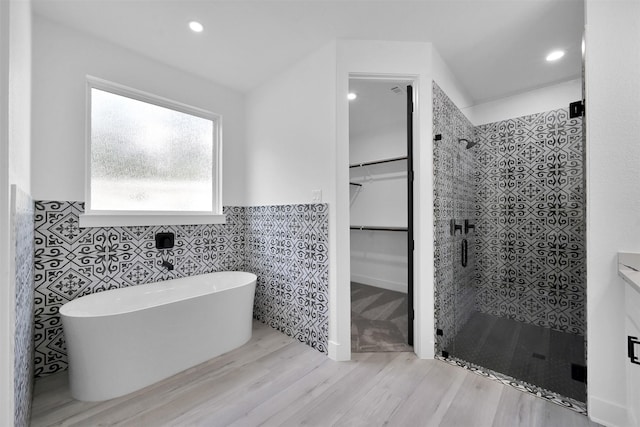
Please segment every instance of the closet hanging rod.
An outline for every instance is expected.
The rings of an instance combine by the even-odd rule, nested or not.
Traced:
[[[408,227],[391,227],[369,226],[350,226],[350,229],[352,230],[379,231],[383,231],[404,232],[408,231]]]
[[[357,186],[362,187],[363,185],[364,184],[351,182],[348,184],[355,186]]]
[[[384,159],[376,161],[365,162],[363,163],[352,164],[348,167],[353,168],[367,166],[386,163],[404,160],[407,160],[407,156],[404,156],[400,157]]]

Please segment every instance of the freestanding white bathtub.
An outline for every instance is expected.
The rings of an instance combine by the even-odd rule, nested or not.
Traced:
[[[84,296],[63,305],[60,309],[68,354],[71,395],[76,399],[84,401],[102,401],[127,394],[236,348],[247,342],[252,335],[252,316],[256,279],[254,274],[243,272],[218,272],[113,290]]]

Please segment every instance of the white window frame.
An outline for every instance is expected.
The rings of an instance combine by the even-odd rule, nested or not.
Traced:
[[[86,128],[85,167],[85,213],[80,215],[79,223],[80,227],[127,226],[178,225],[207,224],[224,224],[226,219],[222,212],[222,116],[208,111],[101,79],[91,76],[87,76],[86,95]],[[93,210],[91,206],[91,111],[92,105],[91,92],[94,88],[154,105],[213,121],[213,142],[212,211],[141,211]]]

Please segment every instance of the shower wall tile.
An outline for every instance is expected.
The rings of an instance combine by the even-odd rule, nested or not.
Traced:
[[[327,352],[328,332],[328,205],[297,205],[250,207],[224,207],[227,223],[223,225],[79,228],[77,219],[84,209],[81,202],[38,201],[35,205],[35,375],[40,376],[67,369],[65,341],[58,310],[64,303],[90,293],[217,271],[242,270],[256,272],[258,279],[253,317],[323,352]],[[170,231],[175,233],[175,248],[163,251],[155,249],[155,232]],[[160,266],[165,259],[173,263],[175,268],[170,273]]]
[[[434,142],[435,285],[436,311],[436,325],[445,332],[437,341],[438,350],[442,350],[467,319],[472,309],[566,332],[585,334],[585,228],[584,157],[581,118],[570,119],[566,108],[473,127],[434,82],[433,90],[434,134],[442,134],[442,139]],[[475,222],[475,230],[467,236],[450,236],[449,221],[454,218],[459,223],[468,218]],[[460,266],[460,240],[465,237],[469,240],[469,266],[465,269]],[[474,147],[466,150],[466,144],[458,142],[459,138],[480,141]]]
[[[585,334],[585,211],[582,118],[569,118],[568,109],[560,109],[483,125],[476,128],[480,143],[474,148],[477,165],[475,178],[477,226],[475,238],[476,253],[480,254],[476,267],[476,283],[478,290],[476,310],[566,332]]]
[[[247,228],[246,233],[246,248],[247,270],[258,275],[254,308],[254,317],[276,329],[326,354],[328,346],[328,205],[324,204],[246,207]]]
[[[473,224],[476,220],[474,184],[475,166],[473,151],[466,149],[466,144],[458,139],[476,140],[475,130],[473,126],[440,88],[434,82],[433,87],[433,135],[441,134],[442,139],[434,142],[434,170],[435,268],[436,328],[443,329],[444,335],[437,337],[437,351],[444,350],[461,327],[465,324],[472,312],[475,301],[474,278],[475,255],[472,235],[459,231],[454,236],[450,235],[450,221],[455,219],[456,224],[464,224],[465,218]],[[463,238],[468,240],[468,262],[466,268],[461,265],[462,245]]]
[[[67,365],[65,342],[58,310],[65,303],[81,296],[97,292],[216,271],[243,270],[245,265],[245,211],[243,207],[226,207],[227,224],[221,225],[154,226],[79,228],[78,216],[85,211],[82,202],[37,201],[35,207],[35,375],[39,376],[65,369]],[[175,233],[175,248],[161,251],[155,248],[155,232],[167,231]],[[164,259],[174,264],[174,271],[168,271],[160,265]]]
[[[12,186],[12,196],[14,200],[13,209],[11,213],[12,239],[15,257],[13,262],[15,277],[15,290],[16,294],[15,307],[14,370],[14,399],[15,403],[14,426],[28,426],[30,420],[33,389],[33,378],[34,366],[33,359],[34,351],[33,338],[34,334],[33,317],[33,302],[34,292],[33,288],[34,270],[34,202],[30,197],[15,186]]]

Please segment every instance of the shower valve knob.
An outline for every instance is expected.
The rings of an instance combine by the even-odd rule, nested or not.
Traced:
[[[456,231],[460,231],[460,234],[462,234],[462,224],[456,224],[456,223],[455,219],[451,219],[450,222],[450,233],[453,237],[454,236]]]
[[[470,224],[468,219],[465,219],[464,222],[464,234],[468,234],[470,229],[473,229],[475,232],[475,226],[474,224]]]

